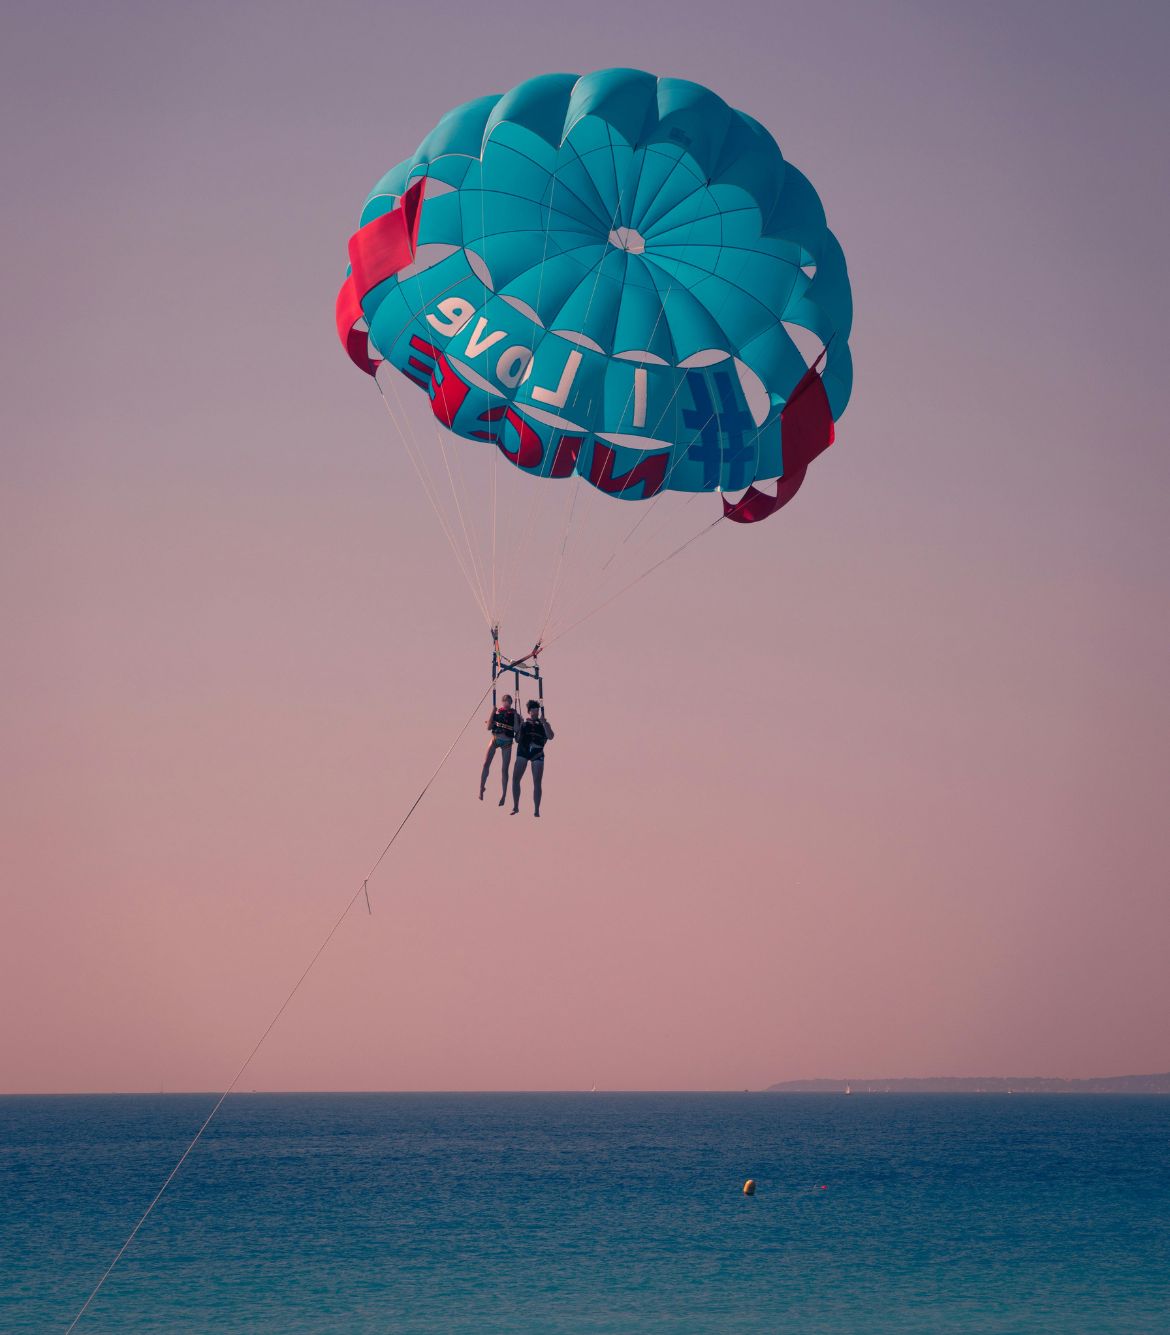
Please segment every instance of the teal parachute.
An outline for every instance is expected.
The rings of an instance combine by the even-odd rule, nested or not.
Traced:
[[[502,96],[483,97],[449,112],[410,157],[384,176],[367,200],[351,248],[352,269],[338,301],[338,329],[355,362],[373,372],[384,361],[428,393],[435,417],[461,437],[490,444],[526,473],[555,478],[577,475],[609,494],[639,501],[665,490],[738,492],[763,479],[788,479],[787,491],[832,437],[832,422],[847,406],[852,375],[848,341],[853,306],[844,258],[810,182],[784,159],[768,130],[699,84],[613,68],[588,75],[551,74],[528,80]],[[820,375],[811,375],[808,356],[809,339],[825,358]],[[813,398],[801,413],[784,411],[809,390]]]
[[[793,498],[814,459],[828,447],[850,396],[852,301],[845,260],[812,184],[783,157],[767,129],[699,84],[612,68],[587,75],[548,74],[454,109],[369,194],[349,246],[350,266],[335,307],[338,333],[352,361],[375,378],[403,444],[488,626],[510,611],[518,573],[548,582],[539,638],[569,620],[568,593],[596,609],[616,596],[612,583],[641,566],[641,578],[687,546],[660,521],[705,493],[721,492],[721,509],[706,522],[754,523],[773,514]],[[543,498],[566,496],[560,531],[545,532]],[[598,493],[601,511],[636,515],[625,533],[584,499]],[[669,496],[676,499],[645,526],[646,515]],[[609,505],[605,497],[650,503],[629,508]]]

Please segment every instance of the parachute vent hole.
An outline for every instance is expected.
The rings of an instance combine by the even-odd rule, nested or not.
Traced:
[[[623,226],[611,229],[608,240],[613,246],[633,254],[642,254],[645,249],[645,240],[637,230]]]

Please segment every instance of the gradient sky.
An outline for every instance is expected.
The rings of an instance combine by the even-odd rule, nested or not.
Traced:
[[[760,119],[816,185],[850,264],[856,302],[854,400],[796,504],[757,530],[719,529],[548,653],[548,708],[556,729],[540,823],[474,801],[483,731],[465,740],[371,884],[374,913],[350,916],[241,1084],[258,1089],[736,1088],[801,1077],[1002,1073],[1080,1076],[1170,1068],[1168,465],[1164,400],[1169,215],[1166,6],[594,2],[556,8],[508,1],[470,5],[8,4],[0,67],[3,430],[0,434],[0,878],[0,1090],[222,1089],[385,842],[485,685],[486,633],[373,389],[337,347],[331,308],[361,199],[450,105],[544,71],[626,64],[702,81]]]

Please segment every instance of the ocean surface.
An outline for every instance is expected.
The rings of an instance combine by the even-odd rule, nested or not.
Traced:
[[[598,1335],[634,1332],[1170,1332],[1170,1098],[1119,1096],[593,1095],[239,1095],[229,1099],[78,1327],[78,1332],[587,1332]],[[63,1331],[215,1100],[213,1096],[11,1097],[0,1099],[0,1332]],[[749,1175],[759,1183],[754,1199],[740,1191]]]

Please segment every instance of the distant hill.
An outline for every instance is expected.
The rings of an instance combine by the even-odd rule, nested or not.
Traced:
[[[1170,1094],[1170,1073],[1070,1080],[1044,1077],[962,1077],[828,1080],[810,1080],[781,1082],[767,1087],[765,1092],[796,1093],[849,1093],[864,1094],[897,1093],[1127,1094]]]

